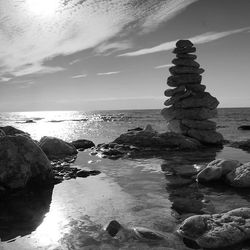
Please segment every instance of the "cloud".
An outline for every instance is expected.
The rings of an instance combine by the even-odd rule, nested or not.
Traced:
[[[196,44],[200,44],[210,42],[227,36],[235,34],[244,32],[248,32],[250,29],[250,27],[246,27],[244,28],[227,31],[221,32],[209,32],[199,35],[190,38],[186,38]],[[122,54],[121,54],[117,56],[124,57],[137,56],[155,53],[159,52],[164,51],[172,50],[175,46],[176,42],[176,40],[172,41],[160,44],[160,45],[149,48],[139,50]]]
[[[104,43],[99,45],[96,49],[97,53],[103,53],[107,52],[109,54],[116,51],[126,50],[127,49],[132,48],[132,43],[129,41],[124,41],[120,42],[106,43]]]
[[[7,77],[0,77],[0,82],[7,82],[11,80],[13,78]]]
[[[72,61],[68,63],[70,64],[68,65],[73,65],[81,61],[80,59],[76,59]]]
[[[48,0],[38,0],[35,5],[33,0],[19,1],[21,0],[15,0],[11,1],[0,1],[0,10],[5,14],[5,18],[0,20],[0,76],[8,73],[17,76],[30,73],[30,74],[41,73],[48,73],[57,72],[58,68],[44,67],[44,62],[50,60],[54,57],[60,55],[69,55],[86,49],[95,48],[100,51],[115,50],[123,49],[129,47],[129,43],[123,42],[131,32],[139,34],[149,32],[153,30],[162,23],[177,14],[196,0],[161,0],[157,1],[147,0],[102,0],[98,1],[94,0],[53,0],[53,2]],[[24,65],[36,65],[28,67]],[[23,66],[26,69],[20,70]]]
[[[161,65],[153,67],[156,69],[168,68],[174,65],[172,64],[164,64],[166,65]]]
[[[79,74],[81,75],[77,75],[70,77],[74,79],[83,78],[87,76],[87,74]]]
[[[30,64],[22,66],[16,69],[16,71],[12,74],[15,76],[22,76],[29,75],[34,73],[39,74],[49,74],[65,70],[64,68],[60,67],[54,67],[44,66],[38,63],[34,63],[36,64]]]
[[[119,71],[114,71],[112,72],[98,73],[96,74],[100,76],[111,75],[118,74],[121,72]]]

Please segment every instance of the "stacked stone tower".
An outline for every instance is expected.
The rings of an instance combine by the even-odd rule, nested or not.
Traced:
[[[175,66],[171,67],[169,70],[171,74],[167,81],[168,86],[173,88],[165,90],[165,96],[169,97],[164,104],[168,108],[164,108],[161,113],[168,122],[168,127],[170,131],[182,134],[196,139],[205,144],[221,144],[223,140],[223,136],[216,131],[216,122],[208,120],[217,116],[217,112],[218,100],[207,92],[205,92],[206,86],[201,84],[202,79],[201,75],[204,71],[195,60],[197,56],[193,54],[196,50],[191,41],[187,40],[180,40],[176,43],[176,47],[173,51],[176,57],[172,62]]]

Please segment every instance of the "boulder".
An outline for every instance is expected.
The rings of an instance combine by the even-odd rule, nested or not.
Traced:
[[[184,238],[190,239],[196,242],[200,247],[205,248],[219,248],[228,247],[246,240],[250,239],[250,208],[240,208],[232,210],[226,213],[209,215],[195,215],[188,218],[183,222],[177,231],[178,234]]]
[[[200,74],[204,73],[204,69],[200,68],[198,68],[187,66],[172,66],[174,67],[170,67],[169,70],[172,75],[187,74]]]
[[[181,85],[192,84],[200,84],[202,79],[201,75],[191,74],[183,74],[181,75],[177,75],[168,77],[167,82],[167,84],[171,87],[177,87]]]
[[[195,129],[206,130],[215,130],[216,128],[216,123],[214,121],[206,120],[200,120],[202,121],[195,120],[183,119],[182,122],[182,124],[189,128]]]
[[[178,40],[176,43],[176,47],[179,48],[189,48],[193,47],[193,43],[189,40]]]
[[[52,182],[53,176],[51,167],[50,162],[40,147],[31,139],[27,137],[20,135],[15,136],[6,136],[0,139],[0,183],[6,187],[11,189],[22,188],[26,186],[27,184],[32,183],[36,185],[46,183]]]
[[[188,108],[199,108],[199,107],[203,108],[214,109],[219,105],[219,101],[214,97],[212,96],[207,92],[201,92],[194,95],[190,95],[186,98],[183,98],[179,101],[174,103],[174,106],[177,108],[187,109]]]
[[[12,135],[12,136],[20,134],[26,135],[30,135],[29,134],[21,130],[15,128],[11,126],[3,126],[5,127],[0,127],[1,130],[4,131],[5,134],[8,135]]]
[[[250,139],[248,139],[248,140],[236,142],[233,142],[229,145],[232,147],[238,148],[248,151],[250,151]]]
[[[64,141],[60,139],[54,137],[50,137],[44,136],[44,138],[43,136],[39,142],[39,145],[50,160],[57,159],[62,159],[68,156],[76,155],[77,153],[77,151],[75,147],[70,143]]]
[[[221,179],[224,175],[225,176],[232,171],[233,171],[237,168],[242,165],[239,161],[235,160],[216,159],[208,164],[202,171],[198,173],[197,178],[198,182],[207,182]]]
[[[172,63],[175,65],[180,66],[184,66],[198,68],[200,67],[200,64],[195,61],[190,59],[176,58],[172,60]]]
[[[232,186],[241,188],[250,187],[250,162],[244,164],[240,166],[239,166],[232,171],[230,172],[226,175],[226,179],[229,183]]]
[[[95,146],[95,145],[92,141],[84,139],[78,139],[80,140],[72,141],[71,143],[76,149],[80,149],[79,148],[83,149],[87,149]]]
[[[194,92],[204,92],[206,88],[206,86],[201,84],[186,84],[185,86],[187,90],[190,90]]]
[[[213,110],[206,108],[194,108],[186,109],[174,108],[173,106],[171,107],[162,109],[161,113],[165,119],[169,121],[175,119],[186,119],[199,120],[203,120],[210,119],[216,117],[217,113],[217,110]]]
[[[187,135],[198,140],[199,141],[204,144],[218,144],[222,145],[224,139],[222,135],[219,133],[215,131],[211,130],[192,129],[191,130],[190,128],[187,132]]]
[[[178,93],[182,92],[182,94],[185,90],[185,86],[183,85],[180,86],[176,88],[170,89],[165,90],[164,95],[165,93],[165,96],[169,97],[173,96]]]

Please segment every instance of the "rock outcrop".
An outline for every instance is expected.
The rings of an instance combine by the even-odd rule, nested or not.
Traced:
[[[5,134],[6,135],[14,136],[15,135],[22,135],[29,136],[29,134],[21,130],[15,128],[11,126],[3,126],[5,127],[0,127],[0,131],[1,129]]]
[[[41,138],[39,142],[39,145],[44,152],[50,160],[57,159],[62,159],[68,156],[76,155],[77,153],[75,146],[70,143],[64,141],[58,138],[45,136]]]
[[[51,166],[50,162],[44,153],[38,145],[31,139],[25,136],[19,135],[15,136],[5,136],[0,139],[0,186],[4,186],[2,187],[8,189],[24,188],[27,184],[32,183],[36,185],[40,184],[53,183],[53,175]]]
[[[83,150],[96,146],[95,145],[92,141],[84,139],[81,139],[73,141],[71,143],[76,149],[80,149]]]
[[[175,65],[169,69],[171,75],[167,81],[168,86],[174,87],[165,91],[165,96],[169,97],[164,104],[168,108],[164,108],[161,113],[168,122],[168,127],[170,131],[182,134],[196,139],[204,144],[222,144],[223,140],[223,136],[216,131],[216,126],[215,122],[208,120],[217,116],[217,111],[216,109],[219,103],[217,99],[205,91],[206,87],[201,85],[202,77],[201,75],[204,71],[195,60],[197,56],[189,53],[195,52],[196,50],[191,41],[187,40],[180,40],[176,43],[176,47],[173,52],[177,57],[171,62]]]
[[[181,237],[187,238],[196,242],[200,247],[207,248],[218,248],[228,247],[237,243],[250,239],[250,208],[239,208],[233,210],[226,213],[209,215],[195,215],[188,218],[184,221],[177,231]]]

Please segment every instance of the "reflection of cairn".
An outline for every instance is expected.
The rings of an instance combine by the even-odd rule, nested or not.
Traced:
[[[170,97],[164,104],[167,108],[162,109],[162,114],[167,121],[169,130],[178,133],[189,136],[198,140],[203,143],[212,144],[221,144],[223,139],[222,135],[216,132],[216,123],[207,119],[214,118],[217,114],[217,107],[219,103],[217,99],[205,91],[206,86],[201,84],[202,77],[201,75],[204,71],[195,60],[197,56],[189,53],[195,52],[196,50],[191,41],[187,40],[180,40],[176,43],[176,47],[173,52],[177,56],[172,62],[175,66],[171,67],[169,70],[171,74],[167,81],[168,86],[174,87],[165,91],[165,96]]]

